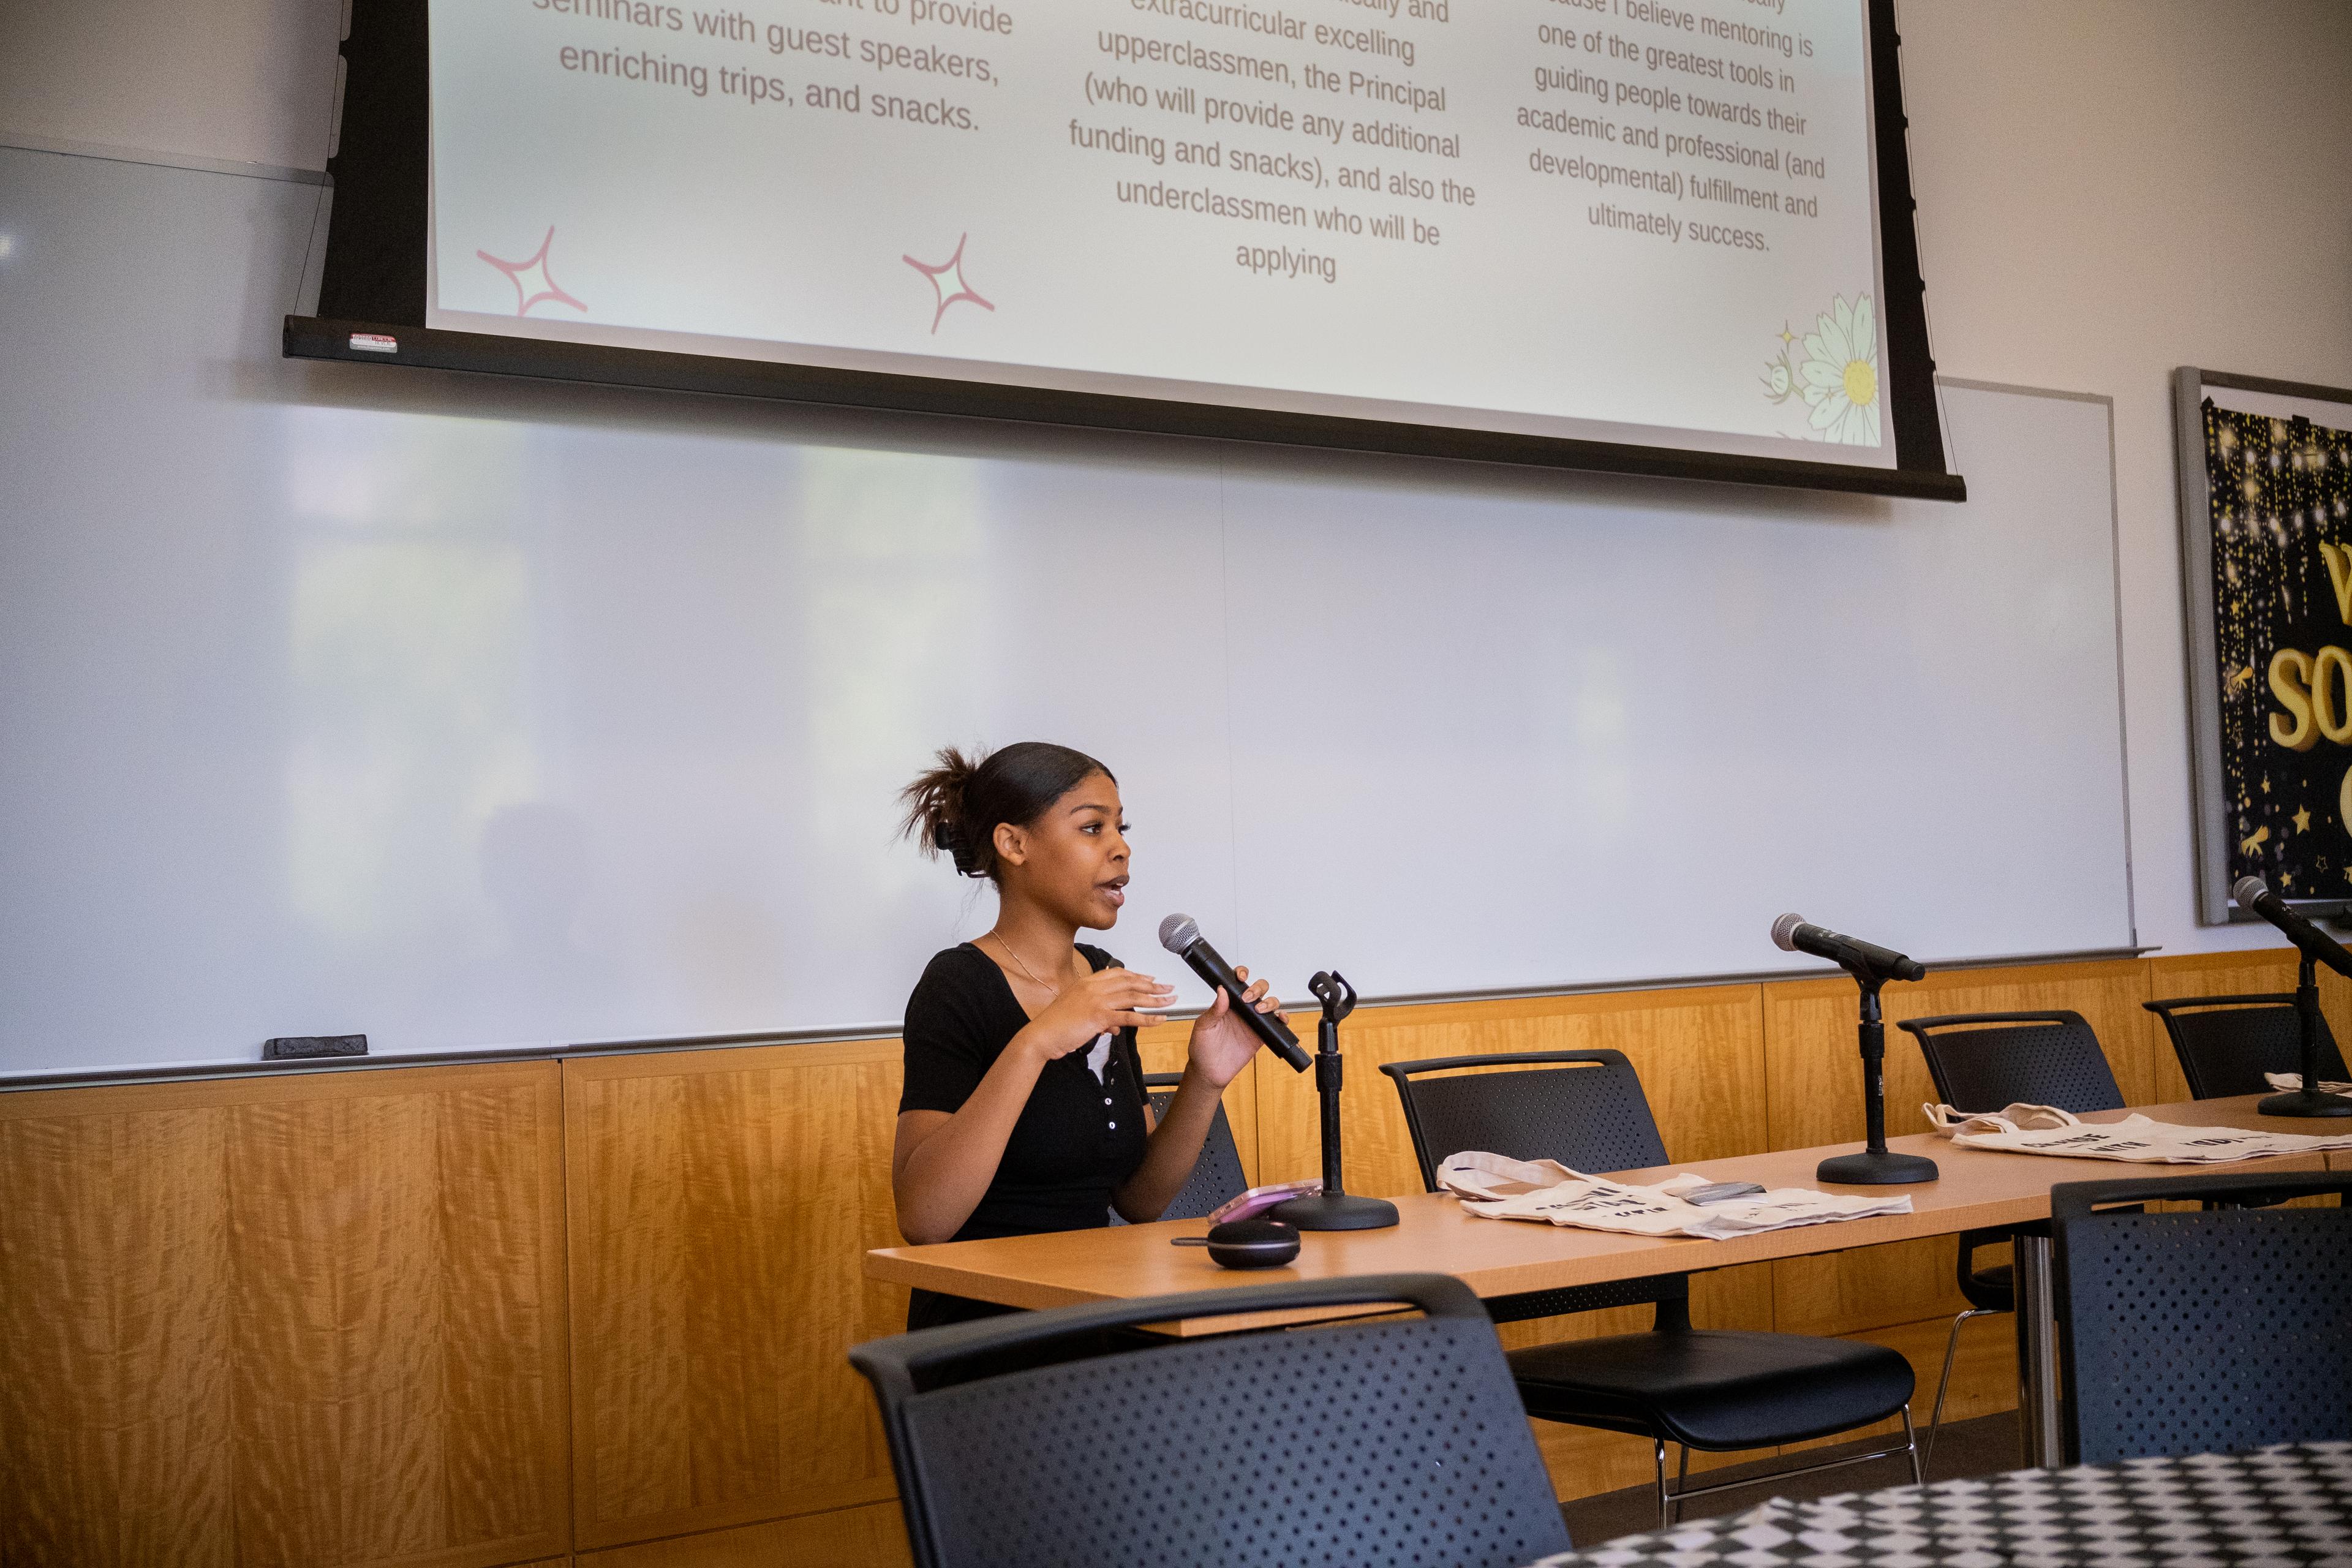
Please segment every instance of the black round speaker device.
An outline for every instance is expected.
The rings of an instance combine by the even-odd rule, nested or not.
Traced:
[[[1249,1218],[1213,1226],[1204,1237],[1179,1237],[1171,1245],[1206,1247],[1212,1260],[1224,1268],[1241,1269],[1277,1268],[1296,1259],[1300,1247],[1300,1231],[1288,1224],[1264,1218]]]

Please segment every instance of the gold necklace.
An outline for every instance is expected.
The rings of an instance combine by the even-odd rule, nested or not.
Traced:
[[[1021,970],[1024,976],[1034,984],[1045,991],[1049,996],[1057,999],[1060,994],[1060,988],[1047,985],[1038,978],[999,931],[992,927],[988,935],[994,937],[999,942],[1000,946]]]

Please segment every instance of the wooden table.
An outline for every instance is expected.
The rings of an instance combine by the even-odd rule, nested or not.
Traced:
[[[1385,1230],[1307,1234],[1297,1261],[1283,1270],[1231,1271],[1213,1264],[1202,1248],[1171,1247],[1171,1237],[1203,1234],[1207,1222],[1194,1220],[869,1251],[867,1277],[1020,1308],[1035,1309],[1301,1279],[1423,1270],[1456,1276],[1484,1298],[1733,1266],[2048,1219],[2050,1188],[2062,1183],[2245,1168],[2328,1169],[2325,1155],[2285,1157],[2224,1166],[2155,1166],[1959,1149],[1928,1133],[1890,1139],[1889,1148],[1935,1158],[1941,1179],[1894,1190],[1818,1183],[1813,1173],[1822,1157],[1860,1149],[1857,1143],[1714,1160],[1615,1174],[1644,1183],[1690,1169],[1712,1179],[1856,1194],[1908,1193],[1913,1213],[1776,1231],[1730,1240],[1657,1239],[1474,1217],[1444,1194],[1399,1196],[1400,1225]],[[2060,1453],[2050,1239],[2028,1236],[2014,1247],[2022,1447],[2027,1464],[2053,1463]],[[2156,1121],[2315,1135],[2337,1132],[2343,1123],[2263,1117],[2252,1096],[2134,1109]],[[1269,1326],[1268,1319],[1233,1316],[1161,1324],[1163,1331],[1184,1336]],[[2089,1114],[2086,1122],[2119,1121],[2130,1111]],[[2352,1168],[2352,1153],[2336,1153],[2336,1168]]]

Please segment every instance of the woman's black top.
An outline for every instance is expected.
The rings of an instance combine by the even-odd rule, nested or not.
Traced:
[[[1113,1190],[1132,1176],[1144,1159],[1147,1140],[1141,1065],[1132,1027],[1115,1034],[1099,1080],[1087,1066],[1088,1047],[1047,1063],[1035,1082],[983,1198],[952,1239],[957,1241],[1105,1226]],[[939,952],[932,960],[908,1003],[904,1032],[905,1068],[900,1110],[959,1111],[1014,1036],[1030,1022],[1001,969],[983,952],[968,943]],[[908,1313],[910,1330],[992,1314],[1003,1309],[950,1296],[916,1289]],[[1120,965],[1108,952],[1080,943],[1078,949],[1095,972]]]

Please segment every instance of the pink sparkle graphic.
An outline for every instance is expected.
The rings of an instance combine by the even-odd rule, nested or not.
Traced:
[[[927,277],[935,289],[937,303],[931,332],[935,335],[941,319],[949,306],[960,301],[971,301],[992,312],[996,307],[971,289],[961,269],[966,236],[961,236],[955,250],[947,262],[935,266],[921,263],[910,255],[901,256],[904,262]]]
[[[516,288],[518,298],[517,317],[527,315],[534,305],[550,300],[584,312],[589,307],[561,289],[552,279],[546,261],[554,232],[551,226],[535,255],[520,262],[503,260],[478,248],[477,257],[508,276]]]

